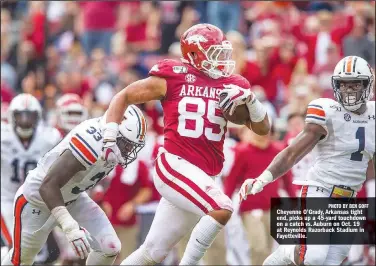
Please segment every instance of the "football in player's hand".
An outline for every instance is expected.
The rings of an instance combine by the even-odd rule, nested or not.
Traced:
[[[244,105],[241,105],[237,106],[237,107],[232,115],[229,114],[229,109],[227,112],[223,112],[224,117],[229,121],[235,124],[240,125],[244,125],[249,119],[249,112],[247,107],[244,103]],[[226,96],[226,94],[222,94],[220,97],[220,101],[222,101]]]

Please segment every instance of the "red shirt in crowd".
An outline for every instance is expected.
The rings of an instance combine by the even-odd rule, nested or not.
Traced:
[[[1,82],[1,102],[10,103],[14,96],[14,94],[11,88],[7,86],[7,85],[3,83],[5,82]]]
[[[79,97],[83,99],[88,93],[92,93],[92,89],[89,83],[89,80],[85,79],[84,79],[76,84],[72,84],[72,86],[70,87],[66,87],[62,89],[62,94],[66,94],[71,93],[77,94]]]
[[[262,73],[261,69],[257,63],[252,61],[248,61],[250,62],[247,62],[241,74],[243,76],[247,79],[252,86],[257,85],[258,85],[264,88],[265,94],[268,100],[272,102],[274,101],[277,95],[277,80],[276,76],[272,75],[272,69],[270,65],[266,74]]]
[[[121,166],[117,166],[109,187],[106,192],[103,199],[104,202],[108,202],[111,206],[112,210],[111,214],[109,218],[110,222],[114,225],[124,225],[128,226],[136,224],[136,215],[134,214],[129,220],[125,221],[120,221],[117,216],[119,210],[123,204],[129,202],[137,195],[138,191],[142,188],[151,188],[152,184],[149,178],[149,171],[147,165],[139,160],[134,162],[125,169],[124,170]]]
[[[307,35],[302,32],[302,28],[304,24],[302,23],[292,26],[292,33],[299,41],[304,42],[307,46],[307,52],[306,57],[308,69],[309,73],[312,73],[313,68],[315,64],[315,59],[316,47],[318,38],[318,34]],[[342,44],[344,37],[352,31],[354,24],[354,16],[350,15],[345,18],[345,22],[338,24],[338,27],[336,27],[329,33],[332,42],[336,44],[340,49],[341,55],[343,54],[342,50],[343,48]]]
[[[43,56],[44,50],[45,34],[44,29],[44,25],[46,21],[46,18],[44,13],[43,12],[35,11],[31,16],[31,20],[32,28],[30,31],[25,33],[24,39],[33,43],[34,47],[37,57],[39,57]]]
[[[81,1],[79,3],[83,13],[83,21],[85,30],[113,30],[115,27],[117,19],[117,9],[119,5],[119,1]]]
[[[235,147],[235,157],[233,165],[228,176],[224,180],[224,193],[231,198],[236,188],[240,187],[245,180],[249,178],[256,178],[264,171],[274,158],[280,151],[273,142],[265,149],[261,149],[251,144],[241,143]],[[279,197],[278,190],[282,182],[286,188],[290,196],[295,196],[290,186],[292,180],[290,171],[278,180],[269,184],[264,187],[263,191],[255,195],[249,196],[246,200],[241,203],[239,211],[242,213],[257,209],[268,210],[270,209],[270,202],[271,198]]]

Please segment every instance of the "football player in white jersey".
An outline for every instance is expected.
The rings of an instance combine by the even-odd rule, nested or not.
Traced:
[[[356,56],[348,56],[339,61],[334,70],[332,78],[332,84],[336,101],[325,98],[316,99],[308,105],[305,127],[289,146],[279,153],[265,171],[257,179],[249,179],[244,182],[239,193],[241,198],[245,199],[250,194],[255,194],[262,191],[263,187],[288,171],[309,152],[314,148],[316,157],[314,164],[309,170],[305,180],[299,182],[302,186],[301,197],[355,197],[368,176],[369,179],[374,175],[373,160],[375,153],[375,101],[370,101],[374,87],[374,77],[372,69],[364,59]],[[292,263],[298,265],[340,265],[348,254],[351,245],[291,245],[281,246],[264,261],[264,265],[288,265]]]
[[[7,123],[2,123],[1,128],[1,236],[10,249],[12,245],[13,223],[13,209],[12,207],[15,195],[18,189],[23,183],[28,172],[36,167],[38,161],[46,152],[54,147],[61,139],[60,133],[54,128],[46,126],[42,123],[42,107],[36,98],[29,94],[18,94],[11,102],[7,111]]]
[[[77,255],[82,259],[87,258],[87,265],[111,265],[119,252],[121,244],[113,228],[102,209],[84,192],[93,187],[115,167],[98,158],[102,150],[102,131],[106,121],[106,114],[101,117],[88,120],[78,125],[55,147],[44,155],[38,162],[36,169],[30,171],[25,182],[17,192],[14,204],[14,227],[13,246],[2,262],[3,265],[32,265],[36,255],[46,241],[48,235],[56,226],[60,226]],[[141,111],[135,105],[130,105],[124,114],[116,140],[122,160],[120,162],[124,167],[136,159],[138,153],[145,145],[146,121]],[[111,156],[111,153],[104,156]]]
[[[54,118],[55,127],[59,130],[62,135],[65,136],[74,128],[79,124],[83,122],[89,118],[87,108],[83,104],[83,102],[79,95],[72,93],[67,93],[60,97],[56,102],[56,115]],[[76,256],[64,234],[60,228],[56,228],[53,232],[59,247],[60,254],[59,258],[62,265],[85,265],[86,261],[84,259],[82,260]],[[96,189],[99,187],[97,185]]]

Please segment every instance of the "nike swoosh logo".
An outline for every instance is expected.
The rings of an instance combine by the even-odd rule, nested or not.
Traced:
[[[129,132],[132,131],[132,130],[128,128],[125,126],[125,127]]]
[[[197,238],[196,240],[199,244],[203,245],[205,244],[201,243]]]
[[[236,98],[244,94],[244,92],[240,90],[238,94],[237,94],[232,97],[231,96],[231,101]]]

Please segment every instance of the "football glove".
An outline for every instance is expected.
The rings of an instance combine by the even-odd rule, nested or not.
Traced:
[[[239,192],[240,201],[245,200],[246,200],[248,195],[250,194],[254,195],[262,191],[264,186],[268,184],[273,181],[273,177],[270,171],[266,170],[259,177],[255,179],[248,179],[244,181]]]
[[[228,84],[230,85],[222,85],[226,88],[221,91],[219,95],[220,97],[224,95],[226,95],[226,97],[222,99],[219,103],[219,107],[225,112],[229,111],[230,116],[231,114],[232,116],[237,106],[245,104],[251,102],[254,97],[254,94],[248,89],[244,89],[238,86],[233,84]]]
[[[106,166],[110,167],[114,167],[118,164],[124,165],[125,161],[121,155],[121,153],[116,143],[116,139],[118,134],[118,129],[119,125],[117,123],[111,122],[113,123],[107,123],[104,129],[103,138],[103,145],[102,150],[101,159],[106,162],[105,165]]]
[[[73,227],[69,229],[65,229],[64,232],[71,246],[75,252],[77,256],[83,259],[87,258],[89,253],[90,253],[90,245],[88,239],[91,240],[91,239],[90,235],[85,228],[81,227],[76,223],[77,224]]]

